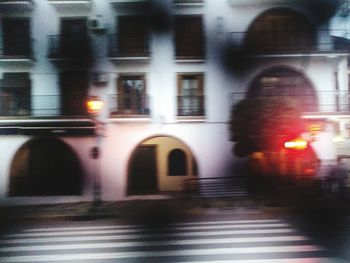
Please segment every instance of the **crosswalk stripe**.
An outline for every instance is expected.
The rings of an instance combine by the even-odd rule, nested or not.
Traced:
[[[257,259],[249,260],[245,259],[241,260],[207,260],[204,262],[209,263],[213,262],[216,263],[329,263],[333,262],[334,263],[334,261],[330,261],[330,259],[326,258],[289,258],[281,259],[283,258],[279,259]],[[185,262],[176,262],[179,263],[203,263],[203,261],[187,261]]]
[[[64,242],[78,242],[87,241],[118,240],[133,239],[150,238],[148,237],[156,238],[160,238],[164,237],[169,238],[198,236],[202,237],[215,236],[223,236],[234,235],[251,234],[255,235],[264,234],[294,234],[296,230],[288,228],[289,229],[263,230],[241,231],[213,231],[193,233],[189,232],[179,233],[163,233],[156,234],[152,233],[144,234],[117,235],[86,236],[64,237],[55,237],[33,238],[25,238],[5,239],[0,242],[6,244],[12,244],[31,243]]]
[[[183,239],[173,240],[151,241],[143,242],[145,241],[131,242],[113,242],[103,243],[73,244],[51,245],[40,245],[22,246],[12,247],[14,246],[0,248],[0,252],[9,252],[32,251],[59,250],[87,249],[112,248],[136,247],[165,246],[188,245],[194,244],[198,245],[207,244],[233,244],[250,243],[273,242],[283,242],[308,241],[309,239],[303,236],[280,236],[278,237],[261,237],[239,238],[224,238],[198,239]]]
[[[51,236],[77,235],[87,235],[110,234],[115,234],[119,233],[120,234],[125,233],[140,232],[140,229],[126,228],[126,229],[90,230],[66,231],[39,232],[23,233],[19,233],[15,234],[7,235],[7,237],[16,237]],[[228,225],[206,226],[195,226],[175,227],[165,228],[165,230],[178,231],[188,231],[218,229],[237,229],[252,228],[256,229],[261,228],[280,228],[287,227],[290,225],[283,223],[277,224],[264,224],[244,225],[246,224],[238,225]],[[149,228],[145,228],[145,230],[149,231]]]
[[[261,254],[274,253],[310,252],[319,251],[323,250],[320,247],[311,245],[304,245],[302,246],[274,246],[260,247],[228,248],[200,249],[171,250],[157,251],[136,251],[132,252],[96,253],[72,254],[40,255],[41,256],[35,255],[0,257],[0,262],[9,263],[18,262],[31,262],[64,261],[68,262],[76,260],[112,259],[133,258],[169,257],[170,256],[196,256],[219,255],[235,255],[257,253]]]
[[[44,231],[42,232],[51,231],[58,231],[81,230],[104,229],[114,229],[137,228],[143,228],[149,226],[146,224],[129,224],[125,225],[121,225],[117,226],[113,225],[107,226],[75,226],[77,227],[72,226],[68,227],[38,228],[27,229],[23,232],[37,232]],[[236,220],[218,221],[196,222],[189,222],[173,223],[166,225],[170,227],[177,226],[190,226],[195,225],[193,226],[208,225],[219,225],[230,224],[234,225],[243,224],[255,224],[282,223],[282,221],[277,219],[266,219],[262,220]]]
[[[181,232],[161,233],[157,234],[153,233],[127,234],[112,235],[102,236],[88,236],[86,240],[98,240],[99,238],[108,239],[117,239],[134,238],[157,237],[175,237],[198,236],[206,236],[229,235],[234,235],[257,234],[276,234],[295,233],[295,230],[291,228],[282,228],[280,229],[266,229],[244,230],[230,230],[212,231],[190,232]],[[17,239],[17,238],[22,236],[19,234],[5,236],[12,239],[7,240],[5,239],[1,242],[16,242],[11,238],[15,238],[23,243],[23,241],[29,242],[29,240],[37,242],[48,242],[48,240],[56,240],[65,241],[63,240],[71,241],[75,240],[76,241],[81,241],[84,239],[77,240],[84,237],[68,237],[59,239],[58,237],[54,238],[52,234],[50,235],[46,235],[45,234],[46,238],[37,239]],[[30,235],[26,235],[26,237],[30,237]]]

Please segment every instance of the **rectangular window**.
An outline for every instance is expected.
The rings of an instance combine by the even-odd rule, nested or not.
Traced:
[[[203,74],[179,74],[178,77],[178,116],[204,116],[205,113],[204,108],[203,81]]]
[[[118,56],[131,57],[142,57],[149,56],[148,43],[148,32],[146,20],[145,16],[119,16],[117,21],[118,25],[117,40],[118,45],[117,48]]]
[[[128,115],[149,115],[148,102],[148,98],[146,94],[146,90],[145,77],[142,75],[139,76],[120,76],[117,81],[117,93],[118,91],[116,102],[116,110],[112,110],[117,114]]]
[[[16,18],[2,18],[2,43],[1,56],[11,56],[28,57],[32,55],[31,41],[30,32],[30,24],[29,19],[23,18],[18,19]]]
[[[181,16],[175,16],[175,49],[176,59],[202,59],[205,57],[204,46],[204,36],[203,29],[202,16]]]
[[[30,79],[28,73],[3,73],[3,79],[0,80],[0,116],[27,116],[31,114],[31,84]]]

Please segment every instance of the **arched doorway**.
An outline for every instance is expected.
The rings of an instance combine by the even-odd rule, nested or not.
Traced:
[[[274,67],[263,72],[254,79],[249,88],[247,96],[250,97],[271,97],[286,96],[296,101],[300,108],[304,112],[312,112],[317,111],[318,107],[318,103],[317,96],[312,84],[304,74],[293,69],[286,67]]]
[[[155,136],[143,141],[136,147],[131,156],[128,167],[128,180],[127,191],[128,195],[155,194],[162,192],[174,192],[184,190],[185,180],[198,176],[198,170],[196,161],[191,151],[187,145],[181,141],[173,137],[167,136]]]
[[[310,50],[315,47],[316,37],[316,32],[314,26],[302,15],[291,9],[285,8],[275,8],[265,12],[255,19],[248,29],[248,33],[246,34],[245,45],[249,51],[256,52],[271,52],[294,51],[296,52],[301,51]]]
[[[22,145],[15,155],[12,162],[10,170],[10,187],[9,196],[45,196],[68,195],[80,195],[82,188],[82,180],[83,174],[80,162],[76,155],[70,147],[62,141],[55,138],[34,138]]]

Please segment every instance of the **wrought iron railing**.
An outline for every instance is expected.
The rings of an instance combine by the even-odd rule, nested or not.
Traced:
[[[231,198],[240,197],[244,197],[248,195],[247,186],[247,179],[245,176],[239,175],[240,176],[224,177],[197,178],[188,179],[185,184],[185,190],[189,198],[222,198],[226,197]]]
[[[315,31],[313,37],[310,33],[295,31],[258,31],[236,32],[231,32],[227,34],[227,39],[230,44],[251,53],[288,53],[309,52],[314,53],[340,51],[347,51],[350,43],[344,36],[348,34],[347,30],[318,30],[320,31]]]
[[[18,116],[29,117],[45,117],[68,116],[83,116],[87,114],[85,104],[85,98],[79,97],[66,97],[59,95],[53,95],[17,96],[13,94],[6,94],[8,95],[0,94],[0,117],[3,116],[14,117]]]
[[[75,40],[71,39],[64,35],[48,35],[48,46],[49,44],[48,56],[49,58],[58,59],[82,59],[87,60],[85,59],[90,59],[92,54],[91,49],[90,40],[88,36],[78,39],[80,40]]]
[[[177,96],[177,100],[178,110],[177,112],[178,116],[204,116],[205,114],[204,100],[204,96],[202,95],[197,95],[187,96],[183,95],[181,96]]]
[[[319,91],[314,94],[315,95],[298,93],[287,95],[259,95],[259,97],[288,97],[296,101],[295,102],[300,104],[300,109],[304,112],[310,112],[333,113],[346,113],[350,112],[350,91]],[[244,92],[232,92],[230,98],[232,105],[236,104],[241,100],[247,97],[247,94]]]
[[[1,45],[0,48],[0,58],[26,58],[30,59],[33,58],[33,49],[32,47],[33,39],[24,36],[19,34],[14,40],[8,39],[7,36],[3,35],[0,36]],[[15,45],[5,45],[4,40],[5,42],[5,38],[7,38],[6,40],[10,42],[11,43],[15,42],[17,44]]]
[[[7,3],[20,4],[33,4],[33,0],[7,0],[5,1],[0,1],[0,5],[1,4],[3,3],[7,5],[9,4]],[[7,2],[5,3],[3,2]]]
[[[116,58],[139,57],[149,57],[150,53],[148,41],[149,41],[147,35],[146,37],[142,36],[128,37],[123,36],[114,34],[108,36],[108,56],[112,58],[116,57]]]
[[[185,4],[183,5],[189,4],[187,5],[194,4],[203,4],[203,0],[174,0],[173,3],[176,4]]]
[[[147,94],[140,93],[138,94],[114,94],[110,95],[110,113],[113,115],[139,115],[146,116],[150,114],[149,103],[149,98]]]

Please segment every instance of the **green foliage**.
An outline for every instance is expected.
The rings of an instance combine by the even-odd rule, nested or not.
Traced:
[[[256,98],[248,98],[241,101],[232,108],[230,124],[231,140],[232,141],[236,142],[233,151],[236,156],[242,157],[247,156],[253,152],[258,151],[262,151],[278,149],[283,144],[283,140],[287,140],[298,136],[303,130],[303,123],[298,105],[294,100],[288,97],[258,97]]]

